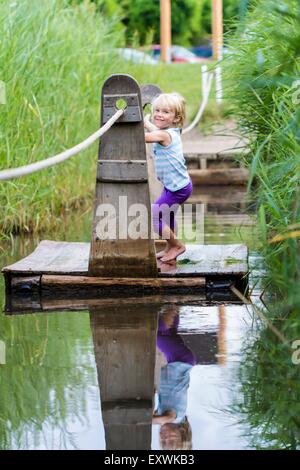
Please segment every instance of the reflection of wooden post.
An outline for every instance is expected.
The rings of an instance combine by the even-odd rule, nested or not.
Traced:
[[[219,318],[218,340],[218,363],[221,365],[226,365],[226,317],[225,306],[221,304],[218,308]]]
[[[157,307],[142,305],[129,304],[119,307],[90,307],[90,317],[100,389],[102,415],[105,431],[107,450],[122,450],[151,449],[151,433],[153,406],[155,354],[156,349]]]
[[[160,0],[160,31],[161,53],[161,59],[163,62],[170,63],[171,34],[171,5],[170,0]]]
[[[213,47],[213,59],[218,60],[222,58],[223,36],[223,17],[222,4],[222,0],[212,0],[212,25]]]

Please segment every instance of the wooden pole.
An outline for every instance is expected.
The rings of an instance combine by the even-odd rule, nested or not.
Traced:
[[[160,31],[161,53],[161,60],[166,63],[170,63],[171,59],[171,49],[170,51],[171,45],[171,5],[170,0],[160,0]]]
[[[213,47],[213,59],[218,60],[222,58],[223,36],[223,17],[222,0],[212,0],[212,25]]]

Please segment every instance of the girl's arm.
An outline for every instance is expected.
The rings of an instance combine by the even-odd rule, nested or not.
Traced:
[[[171,142],[171,137],[168,132],[161,130],[153,130],[155,131],[147,132],[145,134],[145,139],[146,143],[159,143],[164,146],[168,146]]]
[[[168,146],[171,142],[171,138],[168,132],[159,129],[152,123],[151,123],[149,118],[149,114],[145,116],[144,121],[144,126],[145,128],[148,132],[145,133],[145,139],[146,143],[160,143],[161,145]]]
[[[151,124],[150,118],[149,120],[150,114],[147,114],[144,118],[144,125],[145,129],[149,132],[151,132],[158,129],[152,122]]]
[[[152,423],[155,424],[159,424],[161,425],[172,422],[176,419],[176,412],[173,410],[167,410],[169,411],[165,411],[162,415],[158,415],[154,414],[152,418]]]

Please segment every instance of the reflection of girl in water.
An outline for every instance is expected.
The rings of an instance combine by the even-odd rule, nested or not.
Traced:
[[[186,417],[187,399],[187,395],[190,378],[190,371],[195,363],[195,358],[192,352],[184,343],[181,337],[177,332],[179,323],[179,316],[177,308],[171,307],[164,311],[159,320],[157,339],[157,345],[159,349],[163,354],[167,362],[167,364],[161,368],[159,389],[158,394],[158,403],[153,418],[153,424],[161,424],[160,435],[161,445],[163,449],[191,449],[191,431],[190,426]]]

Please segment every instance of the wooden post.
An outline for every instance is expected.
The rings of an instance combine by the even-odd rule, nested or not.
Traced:
[[[106,440],[106,450],[150,450],[154,391],[154,378],[156,339],[158,305],[146,304],[138,305],[133,303],[129,305],[101,307],[90,307],[90,317],[100,389],[102,414]]]
[[[213,47],[213,59],[218,60],[222,58],[223,38],[223,17],[222,4],[222,0],[212,0],[212,25]]]
[[[101,121],[102,126],[115,113],[120,100],[125,101],[126,108],[123,116],[103,136],[100,141],[97,173],[96,192],[94,208],[93,229],[89,263],[89,276],[118,277],[157,277],[157,268],[154,241],[151,237],[151,210],[142,107],[140,89],[138,83],[128,75],[113,75],[107,79],[102,88]]]
[[[171,5],[170,0],[160,0],[160,31],[161,53],[161,60],[166,63],[170,63],[171,59]]]

